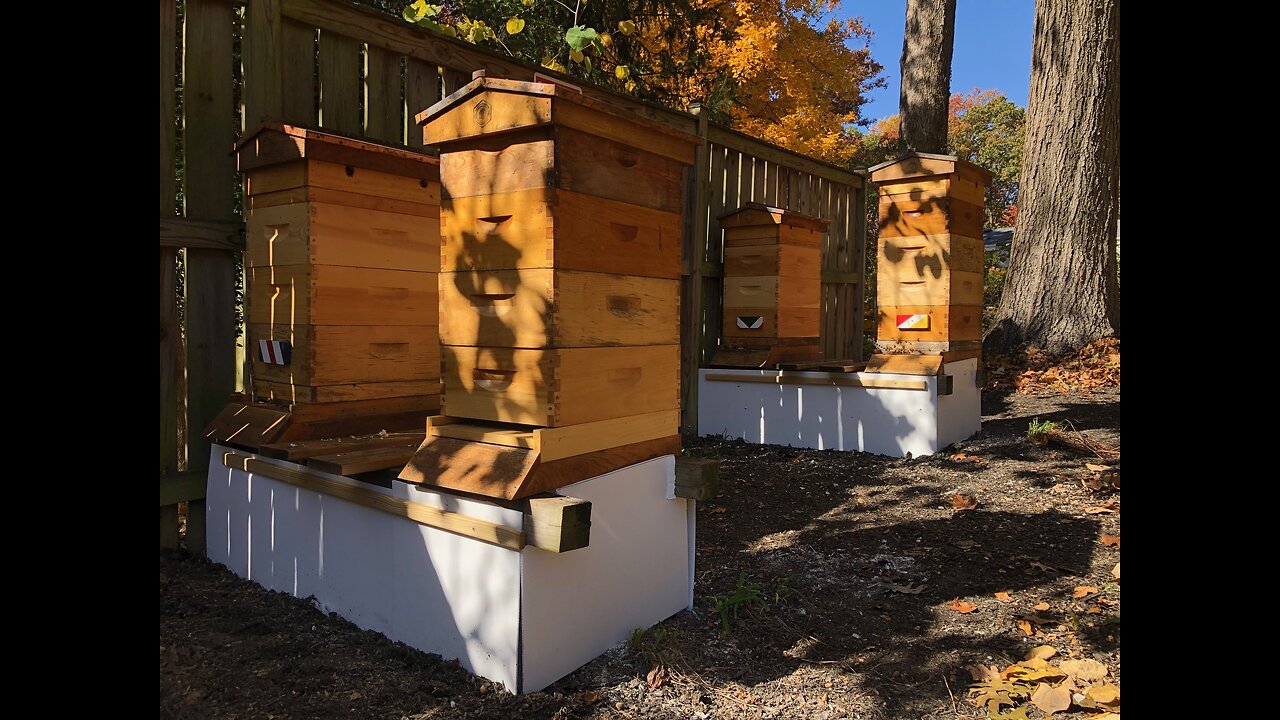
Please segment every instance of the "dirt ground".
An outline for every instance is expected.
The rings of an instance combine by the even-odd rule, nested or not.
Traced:
[[[1075,450],[1031,445],[1024,436],[1031,419],[1068,420],[1094,439],[1119,445],[1120,391],[1041,396],[985,393],[983,432],[945,454],[912,460],[704,440],[689,452],[723,459],[721,496],[698,507],[696,606],[633,638],[543,692],[517,697],[450,664],[318,612],[309,602],[262,590],[203,560],[162,552],[160,560],[160,714],[162,718],[844,718],[943,718],[987,716],[966,699],[971,663],[1006,667],[1040,644],[1055,647],[1059,656],[1100,660],[1120,684],[1119,493],[1118,472],[1103,483],[1084,465],[1100,461]],[[956,511],[951,495],[976,498],[978,509]],[[977,607],[966,614],[951,608],[956,597]],[[1053,717],[1087,718],[1086,713],[1059,713]]]

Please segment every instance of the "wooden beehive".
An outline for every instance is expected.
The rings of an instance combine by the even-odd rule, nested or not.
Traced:
[[[513,498],[584,479],[586,470],[602,472],[678,449],[680,256],[684,170],[693,163],[698,138],[557,86],[480,77],[417,116],[426,145],[439,146],[441,174],[440,329],[443,376],[441,416],[433,421],[423,448],[400,477],[456,489]],[[554,475],[530,439],[541,427],[575,439],[575,454],[558,457]],[[477,452],[504,473],[476,473]]]
[[[438,333],[439,203],[439,162],[427,155],[293,126],[267,124],[249,134],[235,146],[239,170],[245,175],[247,336],[246,351],[251,358],[250,400],[284,406],[344,402],[344,416],[379,415],[391,406],[400,414],[426,413],[438,407],[440,364]]]
[[[879,256],[877,265],[878,345],[882,351],[940,354],[948,361],[980,355],[983,286],[983,253],[984,195],[991,174],[977,166],[952,156],[913,153],[871,168],[871,180],[879,185]]]
[[[720,218],[720,227],[724,229],[724,255],[722,347],[713,358],[713,364],[728,366],[769,366],[780,361],[816,360],[819,353],[821,281],[821,246],[829,221],[753,203]]]

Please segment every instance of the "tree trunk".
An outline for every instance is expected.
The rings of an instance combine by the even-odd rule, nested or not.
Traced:
[[[945,153],[947,148],[948,115],[956,4],[956,0],[907,0],[906,23],[901,61],[900,125],[899,149],[933,153]]]
[[[1017,219],[1006,284],[994,321],[983,343],[987,351],[1007,351],[1024,344],[1058,353],[1077,349],[1097,339],[1119,334],[1120,309],[1117,264],[1117,235],[1120,147],[1119,0],[1037,0],[1031,81]]]

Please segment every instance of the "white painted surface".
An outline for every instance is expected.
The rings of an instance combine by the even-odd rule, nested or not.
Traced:
[[[207,507],[209,558],[264,586],[303,598],[314,596],[320,608],[419,649],[459,661],[466,669],[515,689],[518,681],[520,553],[426,526],[265,477],[227,468],[220,463],[224,448],[213,447]],[[330,479],[518,529],[524,524],[521,512],[397,482],[390,490],[327,474]],[[260,457],[265,462],[296,468],[292,463]]]
[[[974,383],[977,360],[973,359],[946,364],[946,372],[953,376],[953,395],[938,397],[938,377],[881,373],[860,375],[865,378],[926,381],[926,390],[880,389],[823,385],[720,381],[707,381],[707,374],[776,377],[778,371],[707,369],[699,370],[699,434],[737,437],[753,443],[866,452],[901,457],[909,453],[915,456],[934,453],[950,443],[967,438],[980,429],[980,394]],[[787,372],[787,377],[825,379],[833,374],[823,372]]]
[[[953,393],[938,398],[938,447],[942,448],[970,437],[981,430],[981,393],[976,384],[978,359],[973,358],[945,364],[945,372],[953,378]]]
[[[511,691],[533,692],[568,674],[627,637],[636,628],[652,625],[692,605],[694,502],[666,496],[674,481],[674,457],[654,459],[565,488],[561,493],[593,501],[590,547],[559,555],[529,547],[517,553],[274,480],[227,468],[220,461],[225,448],[213,447],[207,503],[208,557],[267,587],[301,597],[314,596],[320,608],[419,649],[456,660],[476,674],[504,684]],[[330,479],[520,529],[523,514],[495,504],[397,482],[389,490],[324,473]],[[281,460],[259,459],[285,467],[299,467]]]
[[[592,502],[590,545],[561,555],[530,547],[524,549],[522,629],[523,633],[522,692],[537,692],[629,637],[636,628],[649,627],[691,606],[691,541],[689,511],[692,501],[666,498],[666,487],[674,479],[674,456],[663,456],[563,488],[558,493]]]

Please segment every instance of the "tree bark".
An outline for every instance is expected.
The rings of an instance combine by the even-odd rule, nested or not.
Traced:
[[[930,153],[946,153],[956,0],[907,0],[906,23],[901,61],[900,123],[899,150],[913,150]]]
[[[1023,345],[1060,353],[1077,349],[1099,338],[1119,335],[1120,309],[1117,264],[1117,232],[1120,153],[1120,113],[1119,0],[1037,0],[1030,91],[1017,219],[1006,284],[993,322],[983,342],[987,351],[1007,351]]]

